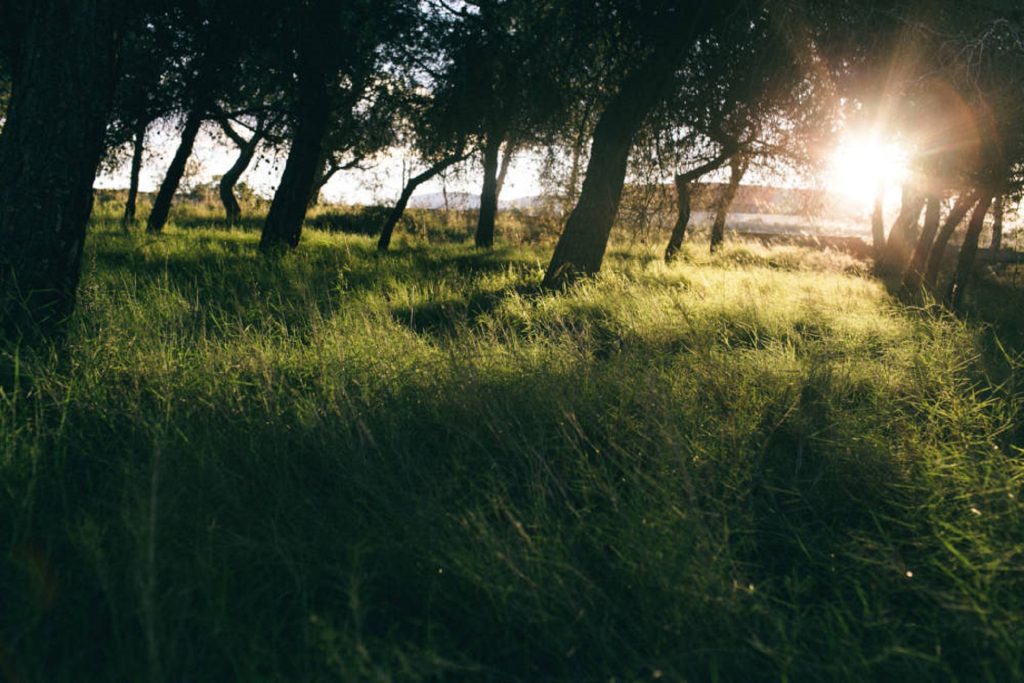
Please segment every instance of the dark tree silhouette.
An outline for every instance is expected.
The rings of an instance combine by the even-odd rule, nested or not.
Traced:
[[[13,88],[0,143],[0,285],[0,323],[7,338],[40,339],[58,333],[73,308],[85,235],[92,205],[92,185],[104,147],[104,132],[117,78],[117,56],[122,28],[129,15],[125,3],[108,0],[34,0],[6,3],[0,10],[0,23],[7,23],[4,49],[10,57]]]

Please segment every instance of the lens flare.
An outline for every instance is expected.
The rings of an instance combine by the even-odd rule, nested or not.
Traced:
[[[851,134],[843,137],[832,156],[827,176],[827,189],[846,196],[870,207],[881,185],[887,195],[898,194],[898,189],[909,174],[909,154],[903,146],[894,142],[882,140],[870,134]]]

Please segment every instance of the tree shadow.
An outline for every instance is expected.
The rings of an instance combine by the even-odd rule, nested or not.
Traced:
[[[396,306],[391,308],[391,315],[394,320],[419,334],[424,334],[440,339],[451,340],[456,338],[463,329],[473,327],[483,318],[499,307],[503,301],[515,296],[534,298],[542,295],[544,291],[539,282],[519,285],[498,290],[471,292],[468,296],[450,297],[443,300],[429,301],[409,306]]]
[[[413,307],[394,307],[394,318],[416,331],[445,336],[494,309],[500,301],[513,293],[530,297],[539,293],[539,284],[518,285],[502,290],[486,280],[512,272],[517,280],[536,264],[511,249],[478,250],[468,246],[407,246],[381,254],[370,239],[319,240],[277,259],[260,255],[253,240],[215,231],[190,234],[179,243],[159,237],[143,242],[121,239],[119,232],[101,236],[88,261],[89,276],[115,289],[123,287],[127,277],[138,290],[170,291],[199,304],[195,314],[212,322],[225,317],[245,320],[254,326],[283,323],[291,334],[302,334],[316,317],[330,319],[351,298],[413,288],[420,290],[465,291],[466,295],[441,298]],[[221,326],[196,323],[215,336]]]

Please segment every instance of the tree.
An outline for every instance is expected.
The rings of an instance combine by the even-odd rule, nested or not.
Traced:
[[[182,124],[179,143],[155,198],[147,221],[146,230],[150,233],[160,233],[166,224],[173,199],[183,177],[197,137],[204,120],[209,113],[204,104],[197,103],[186,116]]]
[[[166,67],[174,63],[182,49],[180,32],[175,17],[164,12],[151,12],[144,21],[133,22],[126,33],[124,46],[119,57],[122,70],[116,87],[113,108],[107,125],[106,150],[103,166],[108,169],[120,166],[126,153],[130,160],[130,182],[122,220],[123,227],[127,229],[134,224],[140,177],[145,151],[146,132],[154,122],[173,113],[182,92],[182,84],[178,73]]]
[[[884,212],[885,190],[884,182],[879,181],[877,189],[875,193],[871,218],[871,228],[873,252],[876,260],[881,259],[885,246],[886,235],[885,233]]]
[[[218,184],[218,193],[225,210],[225,219],[229,226],[237,225],[242,216],[242,209],[235,195],[235,187],[253,160],[260,145],[268,135],[275,123],[268,114],[264,113],[255,119],[251,127],[248,139],[236,131],[231,121],[225,117],[220,119],[218,123],[227,138],[238,147],[238,155],[232,165],[223,175]]]
[[[133,136],[129,187],[122,219],[122,226],[126,231],[134,224],[136,213],[137,198],[139,189],[140,177],[145,149],[145,141],[148,124],[139,122],[136,126]]]
[[[329,132],[332,116],[351,117],[364,102],[367,91],[379,76],[386,75],[391,55],[390,46],[401,42],[406,31],[415,24],[416,6],[409,0],[388,0],[384,3],[361,0],[340,5],[328,0],[313,0],[289,11],[279,26],[277,53],[284,65],[282,72],[296,75],[289,114],[294,132],[283,175],[277,189],[262,232],[260,247],[266,253],[277,253],[298,245],[303,221],[317,178],[325,162],[325,141]]]
[[[176,78],[181,81],[180,97],[176,104],[181,121],[179,143],[154,200],[147,222],[147,233],[160,233],[165,226],[173,200],[183,177],[197,137],[205,121],[220,117],[221,111],[218,101],[233,76],[237,75],[236,67],[240,60],[244,42],[244,26],[238,25],[236,11],[240,8],[231,1],[216,4],[200,3],[194,6],[186,3],[184,11],[174,7],[159,18],[168,23],[177,37],[178,60],[172,62],[181,73]]]
[[[926,198],[924,226],[917,242],[904,276],[904,288],[912,290],[920,286],[922,276],[925,268],[928,255],[932,249],[938,232],[941,219],[941,196],[936,193],[931,193]]]
[[[389,213],[382,227],[377,246],[378,251],[384,252],[388,250],[394,229],[403,214],[412,195],[420,185],[454,165],[466,159],[467,155],[463,153],[456,153],[442,158],[422,172],[410,178],[405,185],[399,198],[395,205]]]
[[[2,47],[11,67],[12,91],[0,144],[0,264],[0,318],[3,334],[10,339],[45,339],[59,333],[66,318],[73,310],[84,241],[92,204],[92,185],[104,147],[104,133],[117,79],[117,57],[124,24],[131,16],[125,4],[111,0],[23,0],[5,3],[1,11]]]
[[[993,203],[993,217],[992,234],[990,244],[990,249],[994,256],[1002,247],[1003,225],[1006,199],[1004,195],[999,195]]]
[[[974,261],[978,246],[978,240],[982,230],[985,216],[988,211],[993,199],[991,192],[982,194],[976,205],[969,224],[955,272],[948,288],[945,298],[946,305],[956,311],[962,306],[964,294],[973,271]]]
[[[938,232],[931,246],[926,253],[926,260],[922,275],[918,276],[916,268],[909,269],[905,281],[905,286],[912,291],[918,287],[919,281],[927,290],[934,291],[935,289],[947,246],[956,229],[979,199],[976,191],[970,189],[960,194],[941,228]],[[919,245],[920,250],[924,251],[924,245]],[[915,261],[921,258],[915,253]]]
[[[677,218],[665,251],[664,259],[666,263],[671,263],[676,257],[683,244],[691,215],[691,184],[710,171],[718,168],[727,161],[734,152],[731,148],[725,150],[717,156],[705,162],[701,165],[684,173],[678,173],[674,176],[674,180],[677,196]]]
[[[544,287],[557,288],[569,284],[580,276],[596,273],[600,268],[623,188],[629,154],[635,135],[646,118],[667,94],[674,74],[699,37],[726,17],[738,20],[735,14],[744,3],[695,3],[690,13],[671,3],[652,2],[616,8],[621,19],[618,36],[632,35],[635,40],[619,40],[625,47],[634,49],[640,57],[634,68],[623,70],[615,92],[606,103],[594,129],[586,175],[578,202],[568,219],[544,278]]]

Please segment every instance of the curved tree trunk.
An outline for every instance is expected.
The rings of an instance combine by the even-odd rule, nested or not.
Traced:
[[[174,196],[177,191],[203,120],[203,113],[198,108],[189,113],[183,128],[181,140],[156,197],[147,221],[147,233],[158,233],[162,231],[166,223]]]
[[[410,198],[418,186],[434,177],[453,165],[465,159],[467,155],[461,154],[447,156],[423,172],[409,179],[404,188],[398,201],[389,214],[382,228],[377,247],[382,252],[388,250],[394,229],[404,212]]]
[[[584,105],[584,111],[581,116],[580,123],[572,144],[570,171],[567,181],[565,196],[568,204],[574,204],[577,200],[579,191],[581,167],[586,140],[587,126],[591,106],[589,102]]]
[[[931,251],[940,224],[941,200],[938,195],[932,194],[927,197],[926,202],[924,228],[917,242],[904,278],[903,286],[911,291],[920,287],[928,256]]]
[[[972,191],[965,191],[957,199],[949,215],[935,239],[928,257],[924,272],[923,285],[927,290],[934,292],[948,243],[955,231],[977,200],[977,194]]]
[[[292,144],[281,181],[275,193],[261,236],[260,249],[266,253],[297,247],[301,236],[302,225],[322,158],[321,151],[325,135],[328,129],[330,116],[330,99],[324,74],[311,68],[306,74],[300,76],[300,90],[298,119]]]
[[[321,171],[317,173],[312,186],[308,203],[307,208],[311,209],[322,203],[322,192],[327,183],[334,177],[341,168],[328,161],[323,161]]]
[[[239,138],[238,142],[242,142],[239,148],[239,154],[234,163],[223,175],[219,184],[219,196],[224,207],[226,220],[229,226],[233,226],[238,223],[242,215],[241,207],[235,195],[235,187],[254,157],[263,136],[262,129],[258,126],[248,141]]]
[[[73,310],[84,240],[93,200],[92,186],[103,150],[105,126],[116,78],[116,59],[125,11],[118,3],[95,0],[41,0],[25,4],[21,30],[12,49],[12,91],[0,144],[0,337],[30,342],[59,336],[65,319]]]
[[[500,198],[515,151],[513,144],[510,140],[505,146],[505,151],[502,157],[498,172],[496,179],[496,197]]]
[[[483,185],[480,198],[480,206],[477,229],[475,235],[475,243],[477,247],[488,248],[493,246],[495,222],[497,210],[498,197],[497,180],[500,149],[502,142],[501,135],[491,133],[487,137],[483,152]]]
[[[674,179],[677,192],[677,220],[665,252],[665,262],[669,263],[675,258],[685,239],[685,233],[691,217],[691,184],[707,173],[718,168],[732,157],[737,151],[737,144],[734,140],[723,145],[721,153],[716,157],[693,169],[681,174],[676,174]]]
[[[880,265],[882,270],[886,272],[902,272],[910,256],[912,237],[916,232],[915,228],[925,204],[925,196],[906,184],[902,192],[901,208],[887,238]]]
[[[133,225],[136,214],[137,199],[144,149],[145,135],[148,124],[142,124],[134,131],[133,148],[130,175],[130,182],[122,222],[122,226],[126,231]]]
[[[544,288],[557,288],[570,284],[581,275],[596,274],[600,269],[620,200],[633,138],[644,118],[660,99],[681,55],[690,46],[692,39],[659,45],[625,81],[600,116],[594,131],[586,174],[579,199],[568,219],[543,280]]]
[[[710,240],[710,249],[712,253],[716,252],[724,240],[724,233],[728,212],[735,198],[739,185],[749,166],[749,159],[741,155],[735,155],[730,160],[730,177],[729,182],[723,191],[717,202],[715,219],[712,226]]]
[[[993,217],[992,236],[990,244],[990,248],[994,255],[1001,249],[1003,229],[1003,224],[1005,205],[1005,196],[1001,195],[994,201],[993,208]]]
[[[678,174],[674,177],[677,194],[677,219],[672,232],[665,252],[664,259],[667,264],[674,261],[685,239],[685,234],[691,215],[691,194],[689,184],[684,175]]]
[[[985,217],[992,202],[994,196],[990,192],[982,195],[975,208],[962,244],[954,276],[951,282],[945,299],[948,307],[958,312],[961,308],[964,298],[964,294],[967,289],[973,273],[980,235],[983,227]]]
[[[871,219],[872,233],[872,242],[873,250],[876,260],[881,259],[885,249],[884,205],[884,195],[885,189],[883,183],[880,183],[876,191]]]

